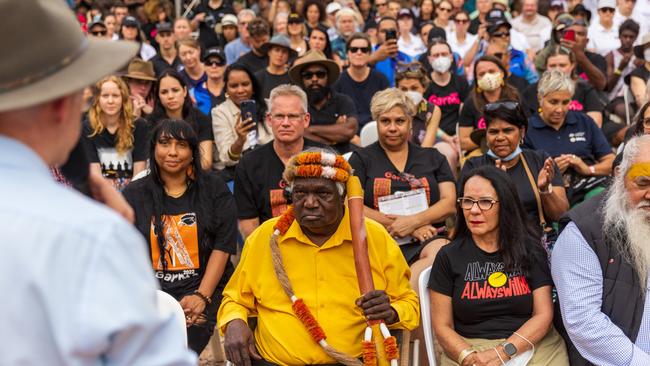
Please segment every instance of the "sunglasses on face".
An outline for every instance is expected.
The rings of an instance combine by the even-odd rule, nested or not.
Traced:
[[[461,24],[466,24],[470,22],[469,19],[454,19],[454,22]]]
[[[301,74],[302,78],[307,80],[311,79],[315,76],[319,79],[323,79],[327,78],[328,75],[326,71],[321,70],[313,72],[311,71],[306,71]]]
[[[492,37],[501,38],[505,38],[510,36],[511,35],[507,32],[497,32],[492,35]]]
[[[615,9],[613,8],[605,7],[607,8],[603,8],[599,9],[599,11],[604,12],[610,13],[614,13],[615,11]]]
[[[301,21],[297,19],[292,19],[294,20],[290,20],[289,19],[288,24],[299,24],[303,23]]]
[[[518,108],[519,104],[518,102],[510,101],[498,101],[500,102],[489,103],[484,106],[486,112],[490,112],[495,111],[502,108],[507,110],[512,111],[516,110]]]
[[[107,31],[91,31],[91,34],[95,36],[105,36],[107,33]]]
[[[205,62],[205,65],[215,67],[220,66],[224,66],[225,64],[225,62],[224,61],[216,60],[209,60]]]
[[[398,73],[411,72],[419,72],[422,68],[422,67],[419,63],[417,64],[399,64],[397,67],[397,71]]]
[[[353,53],[353,54],[358,52],[360,51],[363,53],[368,53],[370,52],[370,48],[368,47],[350,47],[349,50],[349,52]]]
[[[441,11],[449,13],[453,10],[450,8],[437,8]]]

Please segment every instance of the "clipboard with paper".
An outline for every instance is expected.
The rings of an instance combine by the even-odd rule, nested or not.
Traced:
[[[425,190],[424,187],[409,191],[399,191],[391,195],[380,197],[378,200],[378,208],[381,213],[391,215],[398,215],[403,216],[417,214],[429,208]],[[400,246],[414,241],[416,240],[411,236],[407,236],[402,238],[394,238]]]

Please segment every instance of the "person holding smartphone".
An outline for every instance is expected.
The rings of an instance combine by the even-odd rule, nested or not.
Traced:
[[[381,18],[378,24],[378,36],[379,44],[374,49],[370,57],[369,62],[372,66],[374,64],[375,70],[382,72],[388,78],[391,88],[395,83],[395,75],[396,69],[399,63],[410,63],[413,58],[398,50],[398,43],[399,33],[396,19],[388,16]]]
[[[224,170],[224,177],[226,181],[232,180],[234,169],[243,153],[259,145],[269,142],[273,137],[271,131],[264,125],[263,120],[266,108],[260,92],[261,89],[255,76],[246,66],[236,63],[231,65],[226,69],[224,77],[226,88],[226,101],[212,110],[212,123],[214,138],[218,153],[219,160],[216,165],[218,169]]]

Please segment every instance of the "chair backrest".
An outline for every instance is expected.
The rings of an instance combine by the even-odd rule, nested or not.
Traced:
[[[378,139],[377,126],[376,121],[370,121],[363,126],[360,132],[361,147],[365,147],[377,141]]]
[[[420,303],[421,321],[425,345],[430,366],[436,366],[435,350],[434,343],[434,338],[431,320],[431,308],[428,287],[428,281],[430,276],[431,268],[430,266],[420,273],[418,280],[419,296]]]
[[[145,177],[150,174],[150,170],[149,169],[145,169],[141,171],[134,176],[132,177],[131,182],[132,182]]]
[[[183,334],[185,346],[187,346],[187,332],[185,316],[184,312],[179,302],[173,297],[167,293],[161,290],[157,290],[157,302],[159,314],[164,316],[168,316],[173,313],[174,321],[177,323],[178,331]]]

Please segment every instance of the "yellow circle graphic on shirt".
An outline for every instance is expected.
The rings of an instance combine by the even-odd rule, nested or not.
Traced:
[[[493,272],[488,278],[488,284],[494,288],[498,288],[501,287],[505,285],[507,281],[507,277],[505,273],[501,272]]]

